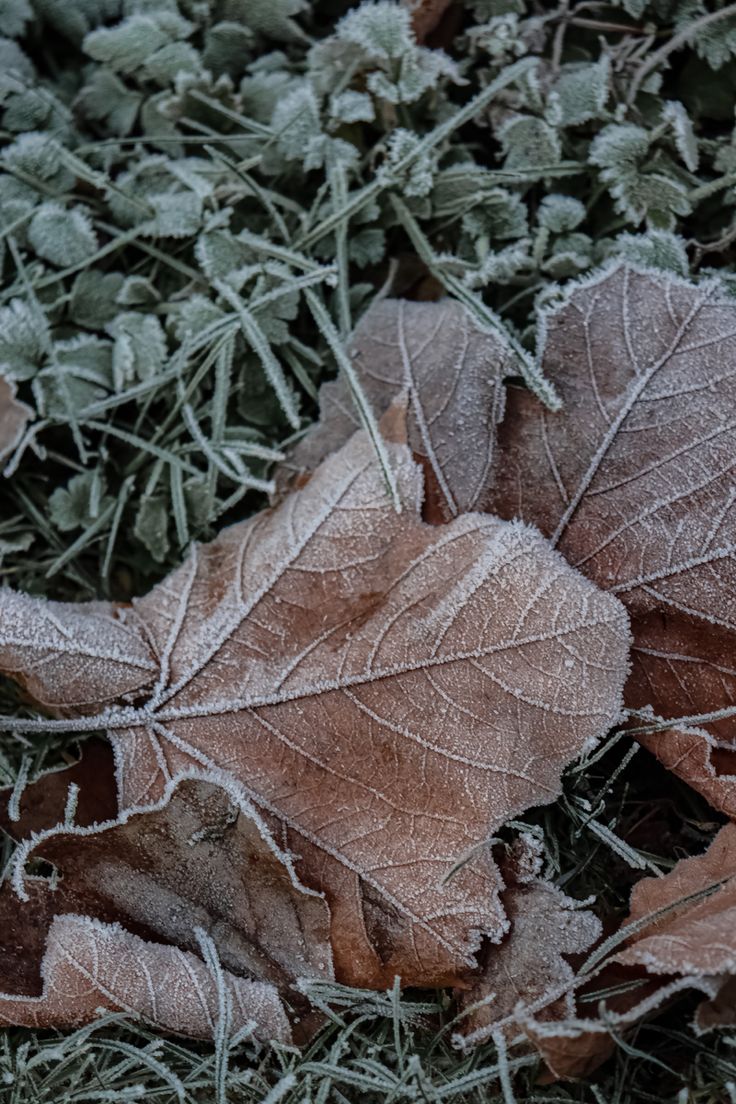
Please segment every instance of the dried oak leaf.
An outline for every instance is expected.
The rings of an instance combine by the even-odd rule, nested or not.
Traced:
[[[25,404],[15,398],[16,391],[15,384],[0,374],[0,461],[10,454],[15,446],[20,440],[27,424],[34,416],[33,410]]]
[[[736,1026],[736,825],[728,823],[703,855],[679,861],[670,873],[661,878],[645,878],[632,891],[629,920],[622,930],[633,929],[622,950],[610,956],[588,986],[589,1002],[579,1001],[585,990],[578,987],[577,1012],[587,1008],[589,1012],[564,1024],[542,1023],[531,1016],[525,1026],[553,1073],[559,1077],[586,1076],[612,1052],[611,1029],[621,1033],[685,989],[697,989],[707,997],[696,1010],[695,1029],[702,1032],[716,1026]],[[604,994],[605,1014],[591,1018],[596,990]],[[629,992],[614,996],[616,987],[628,984]]]
[[[570,564],[626,603],[634,630],[633,669],[624,694],[628,707],[651,707],[662,718],[685,718],[736,705],[736,473],[736,302],[711,281],[696,286],[666,274],[617,265],[579,284],[544,318],[543,369],[562,395],[563,411],[550,414],[530,393],[511,387],[499,436],[489,508],[504,518],[520,517],[539,526]],[[643,743],[717,807],[736,816],[736,752],[733,719],[710,725],[710,736],[693,730],[640,736]]]
[[[36,834],[20,848],[15,859],[13,881],[0,890],[0,976],[10,993],[0,994],[0,1015],[28,1017],[14,1022],[70,1025],[90,1016],[96,1007],[67,994],[58,972],[58,933],[64,932],[64,957],[89,961],[91,932],[101,932],[105,948],[120,943],[121,953],[144,940],[143,958],[154,979],[151,987],[157,995],[172,971],[170,984],[180,988],[186,979],[182,964],[190,962],[199,945],[198,930],[208,934],[246,1013],[256,1024],[261,1037],[268,1037],[277,1022],[285,1022],[279,993],[301,1019],[308,1008],[292,985],[295,979],[332,977],[328,909],[322,897],[298,885],[287,865],[245,809],[234,803],[222,788],[190,778],[170,785],[157,806],[145,812],[124,811],[115,821],[86,827],[59,825]],[[156,1009],[139,995],[140,978],[126,963],[120,974],[113,958],[101,956],[95,976],[94,988],[114,995],[105,1007],[121,1006],[152,1021]],[[178,1019],[174,1022],[168,1013],[157,1021],[161,1027],[196,1036],[202,1034],[201,1016],[217,1002],[215,979],[211,973],[205,983],[201,961],[196,968],[203,996],[198,1002],[190,981],[189,1006],[181,993],[175,998]],[[40,858],[53,865],[57,881],[24,875],[26,864]],[[57,928],[63,915],[76,918],[73,926]],[[42,792],[48,775],[28,789]],[[44,802],[29,802],[33,817]],[[40,976],[38,970],[44,944],[47,948]],[[282,1026],[275,1037],[288,1037]],[[248,1007],[248,993],[258,1000]],[[22,995],[33,999],[19,1006]],[[87,927],[75,922],[85,916]]]
[[[207,772],[240,802],[253,802],[284,852],[291,852],[300,882],[324,894],[331,911],[331,942],[337,978],[348,983],[383,988],[398,973],[407,985],[455,984],[473,968],[481,935],[499,941],[505,930],[498,873],[483,844],[500,824],[520,811],[555,798],[562,769],[616,720],[630,639],[624,607],[576,573],[529,526],[468,514],[439,529],[421,521],[422,475],[404,443],[388,442],[403,510],[393,511],[368,437],[361,431],[321,466],[306,486],[272,509],[225,531],[130,609],[90,615],[25,598],[22,618],[15,615],[19,597],[0,591],[0,665],[35,687],[39,699],[79,713],[104,701],[112,704],[91,723],[109,730],[116,756],[120,807],[138,809],[160,800],[170,780],[194,769]]]
[[[408,437],[410,448],[426,470],[425,516],[430,520],[447,520],[476,508],[487,486],[496,436],[496,426],[502,417],[505,392],[502,378],[515,370],[514,353],[497,333],[481,328],[464,306],[448,298],[435,303],[385,299],[368,309],[347,344],[353,367],[373,411],[380,417],[400,393],[408,396]],[[320,419],[280,465],[276,477],[279,488],[287,489],[345,442],[360,424],[348,383],[343,376],[322,386],[320,393]]]

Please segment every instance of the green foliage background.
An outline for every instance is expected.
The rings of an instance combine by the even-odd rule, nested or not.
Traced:
[[[317,386],[343,364],[350,327],[377,294],[454,295],[516,342],[519,375],[548,402],[555,400],[535,361],[536,307],[567,282],[616,255],[695,277],[715,271],[736,294],[736,5],[703,0],[455,1],[426,45],[417,45],[406,9],[393,0],[352,4],[340,0],[0,0],[0,370],[37,414],[0,477],[0,573],[12,585],[58,598],[129,597],[163,576],[191,542],[263,505],[282,446],[314,418]],[[306,1054],[254,1050],[249,1044],[191,1047],[108,1021],[67,1038],[9,1032],[0,1045],[0,1094],[10,1101],[298,1101],[531,1100],[535,1101],[736,1101],[735,1040],[692,1037],[686,1004],[643,1029],[589,1085],[539,1088],[530,1059],[483,1049],[462,1058],[448,1044],[449,1004],[334,991],[334,1021]],[[534,819],[547,841],[550,871],[570,892],[597,894],[614,916],[625,908],[628,886],[643,870],[667,867],[655,852],[698,852],[716,827],[706,806],[647,762],[647,787],[620,740],[602,757],[570,776],[562,802]],[[0,740],[1,780],[32,774],[64,751],[51,741],[30,748],[9,734]],[[6,710],[24,706],[4,687]]]

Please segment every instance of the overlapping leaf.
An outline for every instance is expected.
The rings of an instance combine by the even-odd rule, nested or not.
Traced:
[[[535,855],[532,840],[518,839],[513,865],[503,870],[507,888],[503,901],[511,924],[509,934],[501,945],[487,947],[479,976],[471,988],[459,995],[463,1016],[459,1024],[458,1045],[466,1048],[495,1035],[501,1035],[511,1039],[523,1032],[530,1019],[547,1024],[563,1021],[575,1013],[574,972],[569,960],[590,948],[600,937],[601,925],[597,917],[542,876],[540,856]]]
[[[134,1012],[166,1029],[195,1036],[212,1035],[212,1009],[217,1007],[217,977],[198,960],[202,931],[211,940],[235,1002],[235,1031],[251,1018],[262,1037],[290,1038],[283,1002],[303,1014],[307,1009],[292,983],[298,978],[332,977],[328,910],[323,898],[296,883],[289,865],[245,809],[234,804],[223,789],[194,779],[171,785],[156,808],[144,813],[125,812],[118,819],[86,826],[54,825],[59,787],[48,782],[84,779],[82,794],[86,803],[111,790],[110,766],[93,746],[84,767],[45,776],[27,790],[17,816],[5,826],[19,838],[35,830],[16,856],[13,884],[6,883],[0,893],[0,974],[6,993],[0,996],[0,1016],[10,1022],[66,1026],[88,1021],[98,1006]],[[23,873],[39,857],[54,868],[54,881]]]
[[[570,988],[568,999],[574,1009],[563,1024],[529,1015],[525,1025],[552,1071],[559,1077],[584,1076],[602,1062],[612,1050],[611,1030],[621,1032],[684,989],[697,989],[707,997],[696,1010],[695,1027],[697,1031],[736,1024],[736,826],[729,824],[722,829],[704,855],[682,860],[665,877],[643,879],[633,889],[629,918],[620,935],[630,933],[623,946],[597,965],[586,984]]]
[[[455,982],[471,971],[482,934],[498,941],[508,925],[499,898],[500,878],[484,844],[498,826],[523,809],[555,798],[562,769],[617,719],[629,640],[626,615],[620,604],[571,570],[533,529],[468,514],[443,527],[427,526],[419,516],[423,478],[404,443],[387,444],[402,498],[401,514],[390,504],[370,442],[360,432],[279,507],[225,531],[130,610],[96,610],[91,618],[68,607],[24,599],[23,634],[11,616],[20,599],[6,590],[0,597],[3,668],[45,692],[44,672],[64,658],[64,682],[55,677],[57,710],[78,713],[122,695],[93,722],[107,727],[114,742],[121,809],[141,810],[161,801],[175,779],[194,770],[225,787],[240,807],[249,804],[283,854],[291,852],[302,884],[324,894],[330,910],[330,938],[338,979],[380,987],[399,974],[407,985]],[[396,410],[385,427],[388,435],[400,433]]]
[[[43,988],[38,996],[0,994],[0,1023],[38,1027],[76,1027],[95,1020],[102,1010],[130,1012],[163,1030],[199,1038],[211,1038],[216,1034],[222,994],[229,1006],[228,1027],[235,1032],[249,1029],[256,1037],[290,1042],[290,1029],[275,987],[237,977],[223,970],[217,980],[197,956],[174,947],[151,944],[114,924],[105,924],[87,917],[69,915],[55,918],[51,925],[41,969]]]
[[[546,317],[543,368],[563,396],[564,411],[553,415],[528,393],[512,388],[500,435],[489,507],[505,518],[520,517],[540,526],[571,564],[624,601],[632,617],[635,640],[626,700],[631,707],[651,706],[661,717],[682,718],[731,707],[736,703],[736,477],[733,470],[736,453],[736,304],[712,282],[695,286],[659,272],[640,272],[624,266],[611,269],[578,286]],[[640,739],[668,765],[725,811],[736,813],[733,720],[728,718],[703,731],[657,733]]]
[[[449,298],[434,303],[386,299],[372,306],[362,318],[348,344],[353,368],[374,411],[382,415],[400,392],[408,395],[408,437],[410,447],[425,469],[427,481],[425,515],[434,520],[446,520],[476,508],[487,488],[496,438],[496,426],[504,412],[504,376],[514,371],[514,354],[501,335],[479,327],[465,307]],[[279,484],[284,488],[300,473],[311,471],[328,455],[346,441],[360,424],[347,380],[342,375],[335,381],[322,386],[320,393],[320,419],[279,468]]]

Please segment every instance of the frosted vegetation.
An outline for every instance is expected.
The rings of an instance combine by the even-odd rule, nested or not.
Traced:
[[[618,257],[698,281],[715,277],[724,296],[735,294],[736,192],[736,7],[717,0],[564,0],[557,7],[514,0],[470,0],[452,5],[428,40],[418,43],[408,11],[393,0],[351,6],[341,0],[0,0],[0,375],[17,397],[12,445],[0,459],[0,571],[16,589],[61,600],[130,599],[180,564],[189,545],[260,508],[272,488],[272,469],[317,416],[317,390],[340,368],[349,373],[347,337],[380,291],[417,299],[451,295],[510,350],[502,368],[554,408],[560,400],[535,358],[540,312],[571,281]],[[347,990],[324,984],[312,992],[329,1024],[305,1050],[222,1036],[213,1045],[171,1041],[115,1015],[70,1035],[5,1032],[0,1043],[0,1097],[12,1104],[120,1101],[201,1102],[489,1101],[710,1102],[736,1100],[736,1039],[692,1036],[688,1003],[640,1029],[590,1085],[535,1086],[536,1059],[510,1057],[499,1040],[463,1054],[452,1048],[449,997]],[[548,875],[580,900],[593,893],[624,915],[630,884],[645,871],[666,871],[665,853],[700,853],[718,825],[704,800],[654,766],[643,788],[634,749],[617,742],[567,776],[563,798],[525,824],[542,839]],[[72,737],[28,738],[8,733],[0,740],[0,784],[11,785],[70,754]],[[20,694],[3,682],[2,710],[28,711]]]

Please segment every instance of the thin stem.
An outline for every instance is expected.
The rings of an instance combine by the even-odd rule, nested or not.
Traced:
[[[313,290],[309,289],[305,293],[308,305],[316,323],[330,347],[340,369],[345,377],[351,392],[362,423],[371,440],[380,464],[396,512],[400,513],[402,509],[401,499],[388,452],[379,427],[359,379],[332,320],[320,299]]]
[[[346,340],[352,329],[352,325],[349,290],[348,251],[348,219],[344,218],[335,229],[336,256],[338,280],[337,287],[337,304],[341,339]],[[330,172],[332,192],[335,204],[339,208],[344,207],[347,193],[344,168],[341,163],[337,163]]]
[[[670,55],[689,43],[692,37],[700,31],[718,21],[736,14],[736,3],[732,3],[719,11],[708,13],[693,21],[678,32],[658,50],[648,56],[634,75],[626,100],[627,106],[631,106],[634,102],[642,85],[649,75],[658,68],[668,59]]]

